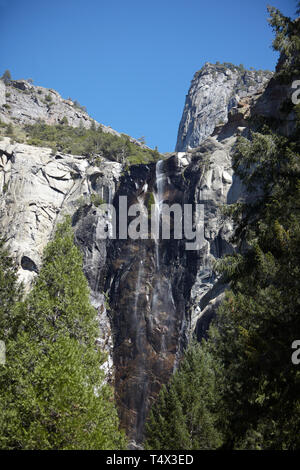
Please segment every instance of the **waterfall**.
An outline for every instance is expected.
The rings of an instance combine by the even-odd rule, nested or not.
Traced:
[[[141,287],[141,280],[143,264],[143,260],[140,260],[138,270],[137,281],[135,293],[134,306],[134,316],[136,324],[137,324],[137,313],[138,301],[140,293]]]
[[[160,269],[160,259],[159,248],[160,226],[161,214],[166,177],[163,171],[163,160],[159,160],[156,164],[156,190],[154,193],[155,209],[154,213],[155,219],[155,227],[156,227],[154,239],[155,239],[156,251],[156,265],[158,272]]]
[[[136,416],[136,424],[135,422],[136,435],[139,437],[143,435],[144,424],[147,412],[146,405],[146,399],[148,395],[148,379],[145,372],[146,368],[144,349],[145,334],[143,322],[143,313],[139,306],[139,302],[141,291],[143,284],[143,277],[144,273],[143,260],[141,259],[138,264],[137,280],[134,300],[133,317],[133,325],[136,335],[135,342],[137,349],[137,354],[135,368],[136,383],[138,387],[137,389],[139,398],[138,412]]]
[[[111,187],[109,185],[108,190],[108,204],[111,205],[112,203],[112,194],[113,192]]]
[[[152,315],[156,318],[161,315],[161,307],[166,298],[163,297],[166,293],[166,280],[163,280],[163,276],[161,268],[160,251],[160,230],[162,210],[162,206],[164,199],[164,193],[166,181],[167,180],[166,175],[163,170],[163,160],[159,160],[156,164],[156,189],[153,194],[155,203],[154,211],[155,221],[155,234],[154,238],[155,242],[155,253],[157,276],[153,291],[152,305],[151,307]],[[165,335],[166,331],[163,327],[161,338],[160,350],[163,355],[166,350]],[[167,298],[169,298],[169,291],[167,294]]]

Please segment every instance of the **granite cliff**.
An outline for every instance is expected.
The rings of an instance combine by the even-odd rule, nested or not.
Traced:
[[[84,255],[84,270],[90,285],[92,302],[98,312],[101,331],[99,342],[107,349],[108,357],[106,367],[108,378],[114,382],[121,421],[127,430],[133,446],[140,445],[143,439],[144,422],[150,406],[159,390],[176,368],[191,334],[195,331],[199,338],[204,335],[226,288],[214,273],[214,261],[235,249],[231,242],[232,224],[223,218],[220,209],[221,205],[248,198],[238,178],[233,172],[231,158],[238,135],[248,135],[250,119],[268,114],[279,120],[277,111],[290,97],[291,89],[273,78],[267,85],[267,77],[262,73],[255,83],[248,86],[244,96],[235,97],[229,107],[227,101],[235,87],[231,84],[222,99],[216,94],[215,83],[221,88],[224,79],[219,78],[206,89],[207,101],[211,105],[201,116],[189,114],[190,129],[201,129],[197,134],[190,132],[190,145],[185,139],[180,145],[194,147],[171,154],[168,158],[155,163],[133,165],[127,168],[120,163],[104,159],[96,163],[82,156],[69,155],[20,143],[13,143],[8,137],[0,140],[0,190],[0,231],[19,264],[20,277],[28,288],[39,270],[44,248],[64,214],[71,214],[76,242]],[[148,219],[146,209],[153,203],[160,218],[160,203],[204,204],[204,234],[198,251],[186,251],[184,239],[159,240],[153,239],[104,239],[99,234],[111,224],[111,213],[97,203],[97,197],[118,209],[120,196],[127,196],[129,204],[139,204],[141,215]],[[295,127],[295,117],[292,113],[282,112],[278,124],[288,132]],[[205,65],[205,72],[198,74],[198,84],[209,75],[211,81],[211,66]],[[236,82],[236,72],[230,71],[228,82]],[[211,110],[212,117],[208,128],[206,117]],[[168,224],[173,228],[173,216],[168,216]],[[27,114],[25,107],[20,114]],[[219,118],[228,121],[221,124]],[[263,88],[258,92],[258,83]],[[263,103],[268,100],[268,109]]]
[[[11,123],[19,125],[34,124],[38,122],[43,122],[49,125],[61,124],[65,119],[71,127],[77,127],[90,128],[91,124],[100,125],[103,131],[118,136],[121,134],[110,127],[98,123],[92,118],[88,114],[84,106],[81,106],[77,101],[70,98],[65,99],[55,90],[33,85],[29,80],[10,80],[7,84],[0,80],[0,121],[4,123]],[[131,142],[139,146],[143,147],[144,145],[136,139],[128,136]]]
[[[246,97],[262,91],[272,76],[272,72],[268,71],[245,70],[242,65],[236,66],[230,63],[219,64],[221,63],[212,64],[207,61],[202,68],[196,72],[191,83],[190,88],[186,97],[185,104],[179,127],[177,139],[176,151],[183,151],[189,148],[196,148],[207,137],[213,133],[215,126],[225,124],[228,120],[228,115],[231,109],[237,106],[240,100]]]

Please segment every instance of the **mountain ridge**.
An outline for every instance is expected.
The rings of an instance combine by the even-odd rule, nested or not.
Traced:
[[[123,134],[105,125],[98,122],[89,115],[85,107],[80,105],[77,101],[70,98],[65,99],[54,89],[35,85],[29,80],[21,79],[19,80],[8,80],[6,84],[3,80],[0,80],[0,121],[6,124],[31,125],[40,122],[50,125],[55,125],[67,122],[69,126],[76,127],[81,127],[88,129],[93,125],[102,128],[103,132],[112,134],[119,137]],[[130,141],[142,148],[150,148],[137,139],[126,135]]]

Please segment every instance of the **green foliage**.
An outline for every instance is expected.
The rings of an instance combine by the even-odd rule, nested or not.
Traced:
[[[188,450],[203,449],[216,449],[222,444],[222,434],[217,429],[217,422],[218,416],[216,412],[219,406],[219,398],[216,386],[216,365],[204,342],[200,345],[195,343],[190,345],[178,370],[171,379],[167,386],[163,386],[156,402],[153,406],[146,427],[146,449],[184,449]]]
[[[20,126],[11,123],[5,124],[7,123],[1,123],[0,121],[0,134],[4,136],[7,136],[14,139],[17,142],[23,143],[25,140],[25,134],[23,130]]]
[[[113,134],[104,132],[100,126],[91,125],[91,129],[86,129],[82,127],[75,128],[67,125],[67,121],[63,124],[52,126],[42,123],[24,126],[27,134],[27,143],[31,145],[51,147],[55,153],[59,151],[76,155],[82,155],[92,158],[97,155],[100,155],[107,159],[120,162],[132,164],[147,163],[152,161],[156,161],[161,157],[157,150],[145,149],[129,141],[128,136],[122,135],[119,137]]]
[[[291,360],[291,343],[300,336],[299,302],[300,294],[300,142],[298,130],[288,138],[276,134],[264,125],[259,132],[252,132],[250,139],[240,138],[233,159],[233,167],[253,197],[246,203],[233,205],[228,212],[235,219],[236,227],[234,239],[241,253],[229,256],[217,263],[217,268],[223,275],[225,281],[230,283],[230,289],[218,313],[217,328],[211,332],[210,351],[226,368],[222,396],[223,407],[226,417],[223,422],[227,447],[261,449],[299,449],[300,403],[299,398],[300,372]]]
[[[50,103],[52,102],[52,97],[50,93],[48,93],[45,97],[45,102],[49,104]]]
[[[6,341],[10,333],[12,325],[10,320],[11,316],[11,312],[16,302],[20,300],[22,295],[22,285],[18,285],[17,280],[17,266],[13,258],[10,256],[8,251],[5,247],[5,240],[1,239],[0,242],[0,310],[0,339]]]
[[[6,353],[7,357],[6,365],[0,367],[0,449],[121,449],[126,445],[123,434],[118,430],[118,420],[111,387],[104,383],[104,374],[100,367],[106,357],[95,344],[99,333],[95,309],[89,304],[89,289],[82,271],[82,258],[73,240],[73,233],[68,220],[59,226],[53,241],[46,248],[42,268],[32,290],[24,301],[11,308],[9,320],[6,315],[0,315],[5,326]]]
[[[91,193],[91,202],[95,207],[99,207],[101,205],[105,203],[105,202],[99,194],[97,194],[93,193],[92,195]]]
[[[11,137],[14,136],[14,129],[12,124],[10,122],[7,126],[6,130],[6,134]]]
[[[151,213],[152,207],[155,203],[154,196],[152,192],[149,192],[147,195],[146,204],[148,211],[149,218],[151,218]]]
[[[247,71],[244,66],[243,64],[237,65],[234,64],[230,62],[226,62],[220,63],[218,60],[214,65],[215,69],[219,72],[223,72],[224,73],[229,70],[233,72],[238,72],[243,75],[244,79],[245,78],[245,74]],[[256,76],[262,73],[266,75],[270,75],[271,77],[271,72],[268,70],[256,70],[252,67],[249,68],[253,71],[254,71]],[[195,75],[195,78],[202,73],[205,67],[204,65]]]
[[[289,81],[293,75],[296,75],[300,73],[300,22],[296,20],[294,21],[290,18],[283,15],[279,10],[274,7],[267,7],[270,15],[269,22],[275,33],[275,38],[273,41],[273,50],[280,51],[282,64],[279,70],[276,71],[276,75],[285,81]],[[299,9],[299,2],[298,7]]]
[[[65,116],[61,119],[60,124],[63,125],[68,125],[68,120],[66,116]]]

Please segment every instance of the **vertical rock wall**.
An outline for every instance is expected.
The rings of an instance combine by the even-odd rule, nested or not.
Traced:
[[[178,152],[193,148],[198,147],[204,139],[212,134],[216,126],[224,125],[228,120],[228,114],[231,109],[236,106],[242,98],[262,91],[272,76],[272,73],[268,71],[245,70],[242,66],[236,66],[227,63],[223,64],[211,64],[207,62],[194,76],[188,93],[186,97],[184,108],[178,131],[176,150]]]

